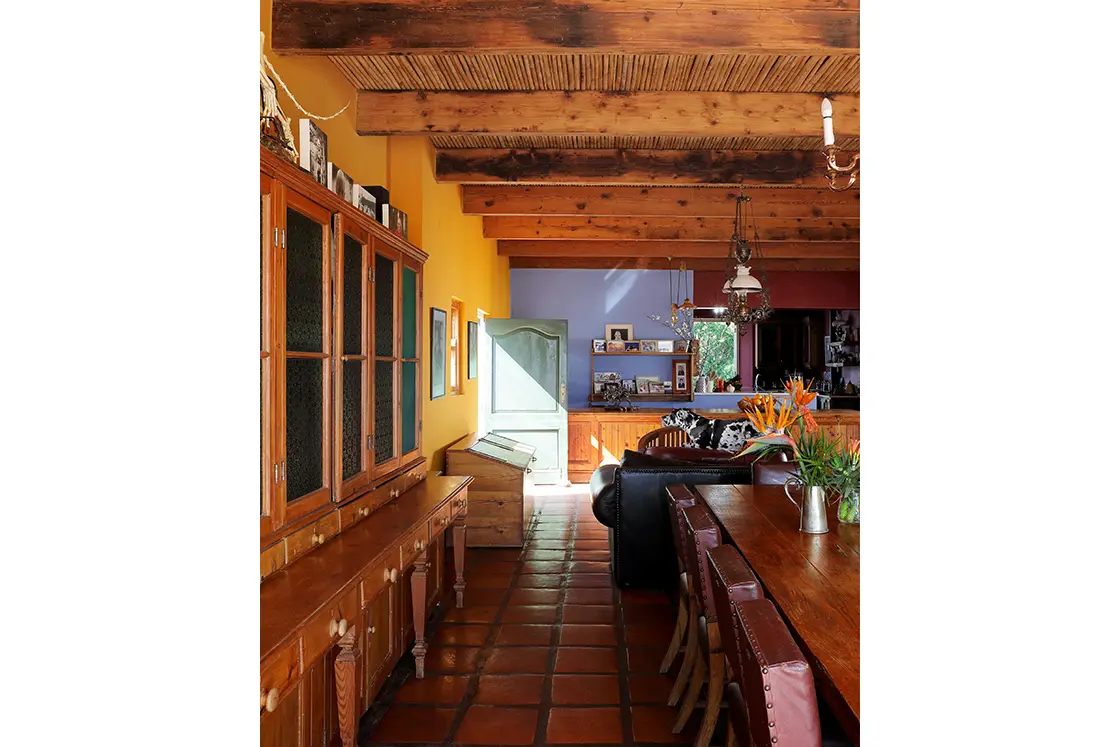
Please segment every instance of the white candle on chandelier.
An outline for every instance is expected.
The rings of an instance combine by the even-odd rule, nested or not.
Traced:
[[[821,109],[824,131],[824,142],[825,148],[834,144],[834,137],[832,119],[832,108],[829,99],[824,98],[822,102]]]

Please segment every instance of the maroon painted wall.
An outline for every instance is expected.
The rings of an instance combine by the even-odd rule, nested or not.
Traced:
[[[767,272],[767,281],[770,287],[771,304],[773,308],[820,309],[859,309],[859,272]],[[698,306],[713,307],[723,306],[726,302],[722,289],[725,279],[723,272],[697,271],[694,275],[694,301]],[[753,387],[754,331],[753,327],[739,339],[739,370],[745,388]]]

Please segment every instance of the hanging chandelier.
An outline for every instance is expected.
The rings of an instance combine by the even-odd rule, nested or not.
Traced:
[[[772,313],[769,290],[759,247],[759,238],[752,204],[751,209],[751,220],[753,231],[753,248],[745,237],[744,204],[751,203],[751,197],[741,194],[737,197],[734,230],[730,242],[725,273],[725,283],[722,290],[727,296],[727,307],[720,316],[721,320],[736,327],[738,334],[743,335],[752,324],[767,319]],[[759,305],[752,308],[750,304],[750,295],[759,293]],[[752,264],[757,267],[761,280],[751,274]]]
[[[668,257],[669,275],[670,321],[663,320],[660,314],[647,316],[650,320],[658,322],[670,328],[682,339],[692,339],[693,315],[696,306],[690,299],[687,288],[687,269],[683,259],[676,273],[677,279],[675,293],[673,283],[674,273],[672,267],[673,259]],[[682,303],[681,299],[682,287],[685,296]]]
[[[838,164],[837,157],[840,151],[835,144],[832,119],[832,106],[828,98],[824,98],[821,107],[824,129],[824,140],[828,185],[834,191],[845,191],[853,186],[859,173],[859,153],[855,153],[845,167]],[[842,183],[842,177],[847,176],[847,183]]]

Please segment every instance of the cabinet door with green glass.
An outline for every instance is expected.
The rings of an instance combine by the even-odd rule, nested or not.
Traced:
[[[335,215],[335,262],[334,403],[335,411],[334,446],[335,494],[335,500],[344,500],[362,490],[370,482],[373,459],[373,405],[369,383],[372,368],[370,350],[373,344],[371,331],[374,297],[372,239],[368,231],[340,215]]]
[[[422,370],[422,313],[423,303],[422,280],[422,264],[406,256],[401,263],[401,344],[399,381],[401,389],[400,403],[400,446],[402,462],[408,462],[421,454],[421,419],[420,415]]]
[[[374,272],[374,295],[372,325],[373,339],[373,366],[370,389],[373,404],[372,455],[371,479],[375,479],[396,469],[401,464],[398,428],[399,390],[399,361],[400,351],[401,255],[399,251],[375,239],[373,252]]]

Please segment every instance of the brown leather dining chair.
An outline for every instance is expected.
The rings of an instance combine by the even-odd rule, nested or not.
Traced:
[[[678,614],[672,638],[659,670],[663,674],[668,672],[680,649],[687,633],[694,628],[691,624],[689,581],[683,551],[686,541],[681,513],[686,508],[695,505],[696,495],[684,484],[676,484],[666,487],[667,498],[670,517],[672,538],[677,558],[679,574],[678,593]],[[676,705],[687,683],[687,674],[691,669],[693,663],[690,655],[696,648],[685,646],[685,657],[681,670],[672,690],[669,705]]]
[[[683,509],[682,516],[686,534],[685,561],[691,584],[690,604],[693,617],[690,621],[695,634],[689,637],[689,646],[698,646],[699,650],[695,652],[688,690],[673,728],[673,733],[681,733],[697,704],[702,686],[707,680],[708,688],[705,716],[694,747],[707,747],[715,728],[723,695],[724,675],[724,656],[717,625],[718,614],[715,605],[707,552],[721,544],[721,532],[713,514],[705,504],[698,502],[694,506]]]
[[[726,694],[730,722],[736,741],[744,745],[777,745],[781,747],[822,747],[821,729],[812,670],[771,601],[762,599],[753,601],[731,601],[730,606],[733,625],[733,640],[725,642],[733,675]]]

